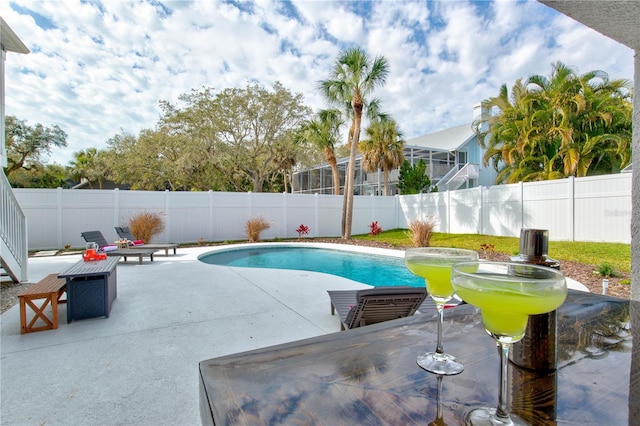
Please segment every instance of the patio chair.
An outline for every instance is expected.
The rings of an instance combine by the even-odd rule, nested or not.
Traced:
[[[139,248],[155,248],[161,250],[165,250],[165,255],[168,256],[170,248],[171,250],[172,248],[174,256],[176,253],[178,244],[168,243],[159,243],[145,244],[144,241],[136,239],[128,227],[115,227],[116,232],[120,238],[128,240],[132,243],[129,244]]]
[[[331,314],[333,315],[337,312],[341,321],[341,330],[350,329],[413,315],[424,302],[427,295],[425,288],[402,286],[386,286],[368,289],[356,290],[328,291],[331,301]]]
[[[94,242],[98,244],[99,248],[109,256],[119,256],[123,257],[126,263],[128,257],[137,257],[141,265],[143,261],[143,257],[149,257],[153,263],[153,254],[160,249],[156,248],[149,248],[133,247],[120,249],[117,245],[109,243],[104,237],[100,231],[88,231],[80,233],[86,242]]]

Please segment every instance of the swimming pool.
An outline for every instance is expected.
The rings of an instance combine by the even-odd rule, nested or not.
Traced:
[[[339,276],[373,286],[408,286],[421,287],[425,285],[423,279],[414,275],[405,268],[404,257],[388,256],[377,254],[307,246],[306,243],[293,246],[261,246],[251,245],[238,248],[231,248],[209,252],[199,256],[199,261],[210,264],[240,267],[302,270],[326,273]]]

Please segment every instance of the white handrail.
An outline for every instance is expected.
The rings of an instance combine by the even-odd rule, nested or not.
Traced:
[[[14,281],[27,281],[27,261],[28,257],[27,236],[27,222],[26,217],[12,191],[11,185],[2,171],[0,174],[0,243],[2,247],[1,254],[2,266]]]
[[[448,190],[455,190],[457,189],[468,180],[473,178],[477,179],[479,175],[477,164],[467,163],[463,165],[458,165],[458,167],[453,169],[438,182],[437,186],[439,193]]]

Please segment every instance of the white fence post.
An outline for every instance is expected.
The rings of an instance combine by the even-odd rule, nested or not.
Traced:
[[[569,216],[569,223],[571,224],[570,235],[570,241],[575,241],[576,222],[575,211],[575,180],[574,176],[570,176],[567,182],[568,188],[567,202],[568,204],[567,213]]]
[[[320,233],[319,224],[319,194],[315,192],[314,197],[314,226],[315,236],[324,235]]]
[[[519,185],[520,205],[520,229],[527,227],[525,224],[525,213],[524,192],[524,183],[520,181]]]
[[[212,241],[214,240],[214,193],[211,189],[208,192],[208,215],[207,213],[208,221],[208,235],[207,240]]]
[[[113,192],[113,219],[114,225],[112,226],[117,226],[117,227],[121,226],[120,223],[120,211],[119,188],[115,188]]]
[[[446,193],[446,210],[447,224],[447,228],[446,233],[451,233],[451,214],[452,209],[451,202],[451,191],[447,190]]]
[[[482,185],[478,186],[479,207],[478,226],[478,233],[481,235],[485,234],[484,233],[484,205],[483,186]]]
[[[170,202],[171,194],[169,190],[165,190],[164,205],[164,219],[165,229],[164,231],[166,236],[172,235],[171,228],[171,223],[172,221],[170,219],[171,215],[169,214],[170,208]]]
[[[375,221],[376,212],[375,211],[375,203],[374,194],[370,194],[371,206],[370,204],[371,216],[371,222]]]
[[[287,192],[283,192],[282,208],[283,220],[284,233],[283,238],[287,238],[288,236],[288,205]]]
[[[395,222],[395,228],[400,228],[400,210],[401,212],[399,194],[395,194],[394,198],[395,198],[394,210]]]
[[[58,186],[56,196],[56,233],[57,243],[56,247],[64,247],[63,238],[63,203],[62,188]]]

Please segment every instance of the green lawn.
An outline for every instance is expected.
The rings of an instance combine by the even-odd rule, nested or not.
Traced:
[[[631,255],[630,244],[557,241],[549,241],[549,257],[561,261],[572,261],[597,266],[607,263],[617,270],[623,272],[630,272],[631,264]],[[519,254],[519,237],[506,237],[472,234],[458,234],[434,233],[430,242],[430,246],[463,248],[480,251],[483,245],[493,245],[495,252],[515,255]],[[352,236],[356,239],[385,242],[395,246],[412,246],[411,241],[405,229],[396,229],[383,232],[377,236],[363,235]]]

